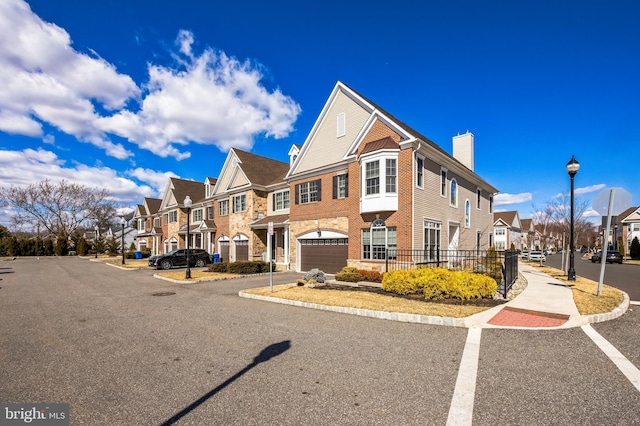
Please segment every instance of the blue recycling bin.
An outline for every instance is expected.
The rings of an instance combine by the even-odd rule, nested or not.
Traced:
[[[142,259],[142,252],[140,251],[135,251],[135,259]]]
[[[220,254],[216,253],[214,254],[213,255],[213,263],[219,263],[220,261]]]

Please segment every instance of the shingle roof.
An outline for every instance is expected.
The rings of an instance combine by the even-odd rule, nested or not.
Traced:
[[[194,203],[196,203],[204,200],[205,196],[205,187],[203,183],[194,181],[181,179],[177,178],[170,178],[173,186],[174,187],[173,192],[174,195],[178,204],[181,205],[188,194]]]
[[[637,210],[640,209],[640,207],[636,206],[637,207],[631,207],[627,209],[618,215],[619,220],[623,220],[629,216]]]
[[[157,213],[160,208],[162,201],[161,199],[153,198],[144,198],[146,206],[147,205],[149,209],[148,213],[146,214],[152,215],[156,213]]]
[[[283,224],[289,220],[289,214],[284,214],[278,215],[267,216],[251,224],[251,228],[263,228],[267,226],[269,222],[273,222],[275,226],[276,225]]]
[[[267,186],[279,183],[285,182],[285,176],[289,170],[289,164],[234,148],[234,151],[242,163],[241,167],[246,176],[253,185]]]
[[[504,211],[502,212],[494,212],[494,222],[495,222],[501,219],[510,226],[512,226],[517,212],[515,211]]]

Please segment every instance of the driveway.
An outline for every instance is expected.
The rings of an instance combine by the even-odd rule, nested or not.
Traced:
[[[400,323],[243,299],[236,295],[240,289],[269,285],[267,276],[184,285],[154,279],[147,271],[127,271],[77,258],[20,259],[0,264],[0,402],[53,402],[70,404],[71,424],[96,425],[184,424],[204,425],[323,424],[446,424],[454,399],[470,330],[458,328]],[[639,424],[640,393],[580,329],[556,331],[482,330],[475,386],[470,404],[460,406],[476,424]],[[638,341],[640,320],[635,312],[620,318],[626,330],[601,328],[620,342]],[[274,274],[274,283],[295,282],[296,274]],[[627,355],[637,369],[640,358]],[[621,351],[635,351],[628,343]]]

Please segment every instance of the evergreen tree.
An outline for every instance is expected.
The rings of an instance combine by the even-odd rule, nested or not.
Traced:
[[[636,236],[632,241],[630,249],[630,254],[631,258],[636,260],[640,260],[640,242]]]
[[[66,256],[68,253],[67,239],[63,234],[59,234],[56,240],[55,249],[55,254],[58,256]]]

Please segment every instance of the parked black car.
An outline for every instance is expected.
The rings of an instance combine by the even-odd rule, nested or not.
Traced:
[[[173,267],[187,267],[186,249],[178,249],[159,256],[153,256],[149,258],[148,265],[156,269],[170,269]],[[202,267],[211,263],[211,257],[204,249],[189,249],[189,267]]]
[[[607,251],[607,255],[606,260],[607,263],[617,263],[621,264],[623,263],[623,259],[622,254],[616,251]],[[597,262],[601,263],[602,259],[602,251],[598,251],[598,252],[593,254],[591,258],[591,262],[593,263]]]

